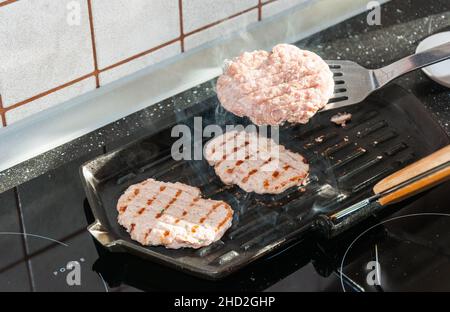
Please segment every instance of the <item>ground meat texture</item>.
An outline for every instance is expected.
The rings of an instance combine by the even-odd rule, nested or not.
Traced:
[[[334,84],[333,75],[328,66],[319,56],[312,52],[300,49],[295,46],[287,44],[279,44],[273,48],[272,52],[263,51],[245,52],[235,59],[227,64],[224,74],[219,77],[217,83],[217,95],[223,107],[229,111],[240,117],[247,116],[257,125],[277,125],[287,122],[305,124],[320,109],[325,106],[334,92]]]
[[[168,183],[149,179],[137,184],[130,186],[119,199],[117,204],[118,218],[118,223],[125,227],[132,239],[137,241],[143,245],[150,245],[154,246],[161,245],[173,249],[185,247],[198,248],[208,245],[220,239],[232,223],[233,210],[226,202],[206,199],[201,198],[200,189],[181,183]]]
[[[253,192],[261,194],[277,194],[282,192],[291,187],[303,185],[308,175],[309,167],[305,158],[299,154],[288,150],[271,139],[261,136],[253,132],[239,131],[233,130],[211,140],[207,145],[205,149],[205,156],[210,165],[214,167],[215,172],[225,184],[235,184],[247,192]]]

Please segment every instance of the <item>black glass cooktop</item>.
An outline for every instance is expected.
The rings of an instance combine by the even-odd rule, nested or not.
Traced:
[[[449,197],[450,183],[443,184],[411,199],[402,205],[393,206],[380,217],[382,224],[369,220],[346,234],[332,241],[325,241],[312,236],[308,236],[275,253],[261,259],[238,272],[220,281],[206,281],[128,254],[112,254],[97,245],[86,230],[86,226],[93,221],[78,174],[79,164],[105,151],[99,150],[0,195],[2,206],[0,213],[0,247],[3,251],[0,260],[0,291],[85,291],[194,290],[211,291],[215,290],[296,291],[367,291],[450,290],[449,276],[450,272],[450,216]],[[378,259],[379,267],[375,264]]]
[[[130,140],[125,135],[115,145],[93,150],[88,154],[17,187],[0,194],[0,291],[87,291],[196,290],[211,291],[215,290],[302,291],[400,291],[422,290],[450,291],[450,196],[450,181],[412,198],[400,205],[391,206],[375,219],[371,219],[332,241],[325,241],[312,236],[307,236],[261,259],[223,280],[213,282],[199,279],[186,274],[130,255],[109,253],[95,243],[86,230],[87,225],[93,221],[79,176],[79,165]],[[383,5],[382,26],[366,26],[366,14],[360,15],[302,41],[300,45],[314,50],[328,59],[351,59],[369,67],[377,67],[411,53],[420,40],[434,32],[448,30],[447,19],[436,19],[430,24],[427,16],[448,15],[448,3],[444,1],[432,1],[433,5],[418,8],[421,2],[405,0]],[[440,125],[449,128],[445,122],[448,111],[448,90],[427,79],[418,71],[401,79],[400,84],[420,98],[428,109],[443,121]],[[404,37],[404,41],[399,41],[398,36]],[[129,124],[135,121],[128,118]]]

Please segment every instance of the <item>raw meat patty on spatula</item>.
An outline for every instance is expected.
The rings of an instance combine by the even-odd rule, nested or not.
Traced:
[[[217,95],[223,107],[234,114],[241,117],[246,116],[250,118],[252,122],[258,125],[278,125],[287,122],[305,124],[320,109],[325,106],[334,93],[334,84],[333,75],[327,64],[319,56],[312,52],[300,49],[293,45],[285,44],[280,44],[275,46],[271,52],[261,50],[250,52],[245,52],[227,64],[223,74],[217,80]]]

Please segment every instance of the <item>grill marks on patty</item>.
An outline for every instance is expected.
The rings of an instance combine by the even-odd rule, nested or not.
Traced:
[[[199,223],[202,224],[204,223],[206,219],[210,216],[211,213],[215,211],[215,210],[219,207],[224,203],[219,203],[221,202],[214,204],[210,210],[205,216],[200,218]]]
[[[226,202],[206,199],[202,199],[199,189],[180,183],[168,183],[149,179],[141,183],[130,186],[120,198],[117,205],[118,213],[118,222],[127,229],[133,239],[144,245],[163,245],[169,248],[191,247],[198,248],[208,245],[221,238],[224,233],[231,225],[233,212],[230,206]],[[124,211],[123,207],[127,207]]]
[[[236,184],[247,192],[266,193],[278,194],[291,187],[302,185],[305,179],[308,175],[309,167],[304,157],[299,154],[290,151],[280,145],[276,144],[273,140],[260,136],[254,132],[250,132],[233,130],[215,138],[208,143],[205,152],[205,156],[210,165],[214,166],[215,172],[225,184]]]
[[[183,192],[180,190],[178,190],[175,195],[170,201],[164,208],[161,212],[156,215],[156,217],[157,219],[161,217],[164,212],[169,209],[169,208],[177,199],[181,194]]]

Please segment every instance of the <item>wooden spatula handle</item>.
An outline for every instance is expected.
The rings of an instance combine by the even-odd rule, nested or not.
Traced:
[[[446,180],[450,179],[450,165],[445,166],[450,160],[450,145],[447,146],[420,160],[404,168],[385,178],[376,184],[373,189],[375,194],[380,194],[400,185],[436,168],[444,165],[444,167],[425,176],[394,191],[385,196],[381,197],[378,201],[381,205],[385,205],[397,202],[418,193]]]

